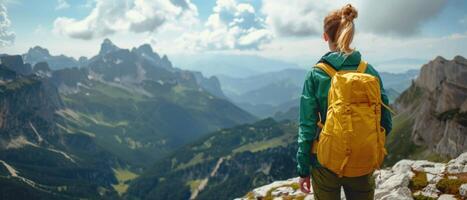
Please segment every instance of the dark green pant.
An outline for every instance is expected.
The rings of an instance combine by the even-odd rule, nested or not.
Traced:
[[[358,177],[339,177],[331,171],[323,167],[316,167],[311,170],[312,186],[314,193],[315,200],[340,200],[341,188],[342,186],[347,200],[374,200],[374,178],[372,174],[367,175]]]

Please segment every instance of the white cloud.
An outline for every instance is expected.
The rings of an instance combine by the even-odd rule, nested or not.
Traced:
[[[277,35],[285,37],[304,37],[321,34],[323,27],[323,19],[331,10],[338,9],[348,3],[352,3],[356,7],[359,12],[359,16],[356,20],[357,28],[361,27],[362,31],[386,35],[407,36],[412,35],[417,33],[422,25],[437,16],[446,4],[447,0],[435,0],[431,1],[419,0],[413,0],[409,1],[403,0],[384,1],[364,0],[356,0],[346,1],[342,0],[324,1],[296,0],[292,1],[286,0],[276,0],[272,1],[262,0],[263,6],[261,11],[266,17],[266,21],[274,30]]]
[[[13,44],[15,39],[15,33],[9,30],[11,23],[8,17],[8,13],[6,7],[2,4],[0,4],[0,47],[8,46]]]
[[[431,36],[409,37],[395,37],[365,32],[356,34],[352,46],[362,53],[363,59],[373,64],[389,60],[401,58],[412,58],[426,60],[434,59],[438,55],[450,59],[457,55],[461,55],[465,57],[467,54],[467,32],[461,33],[456,33],[440,37]],[[258,53],[263,56],[275,58],[298,64],[309,68],[318,61],[320,57],[329,51],[328,45],[322,38],[314,37],[309,37],[296,40],[291,40],[287,38],[278,38],[264,47],[263,51]],[[374,65],[378,70],[392,72],[403,72],[409,69],[419,68],[421,65]]]
[[[57,4],[55,8],[55,10],[60,10],[65,9],[70,7],[70,6],[66,0],[57,0]]]
[[[264,19],[259,16],[252,5],[247,3],[238,3],[234,0],[217,0],[216,5],[213,9],[213,13],[209,16],[207,21],[204,26],[202,31],[198,32],[185,33],[178,41],[184,45],[189,49],[201,50],[205,49],[212,50],[229,50],[236,49],[245,50],[250,49],[257,50],[264,44],[270,42],[272,38],[272,32],[267,29]]]
[[[433,0],[429,1],[423,0],[409,0],[411,1],[403,0],[381,1],[376,1],[366,0],[361,5],[359,15],[361,27],[366,31],[381,34],[403,36],[410,36],[419,33],[421,27],[424,23],[429,21],[437,16],[445,6],[447,4],[447,0]]]
[[[197,17],[197,7],[188,0],[173,0],[169,1],[163,0],[117,0],[113,1],[105,0],[96,0],[95,6],[89,15],[83,19],[78,19],[63,17],[57,18],[54,23],[54,32],[62,34],[74,38],[87,40],[99,37],[107,36],[113,34],[118,31],[128,31],[137,33],[148,32],[154,32],[159,29],[162,25],[179,20],[190,21],[190,18]]]
[[[332,6],[326,1],[295,0],[294,1],[284,0],[277,0],[271,1],[263,0],[262,13],[266,15],[266,21],[274,30],[277,35],[287,37],[299,37],[315,35],[322,31],[322,22],[325,15]]]

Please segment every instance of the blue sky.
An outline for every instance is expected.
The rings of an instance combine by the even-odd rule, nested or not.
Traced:
[[[467,2],[460,0],[417,0],[405,1],[401,0],[387,1],[356,0],[352,1],[333,0],[329,1],[288,0],[148,0],[144,1],[112,0],[0,0],[5,9],[1,9],[0,26],[0,52],[18,55],[25,52],[31,47],[38,45],[48,48],[53,54],[65,54],[76,57],[83,56],[91,56],[97,53],[100,42],[105,38],[109,38],[119,46],[127,48],[150,42],[158,52],[170,55],[225,54],[239,54],[254,55],[283,60],[301,65],[313,64],[328,48],[321,38],[322,18],[331,10],[337,9],[350,2],[359,10],[359,16],[355,22],[357,30],[353,46],[362,52],[368,59],[377,62],[396,59],[411,58],[429,60],[438,55],[450,58],[456,55],[467,56]]]

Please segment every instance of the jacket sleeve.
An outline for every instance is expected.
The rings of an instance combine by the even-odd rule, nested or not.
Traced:
[[[317,100],[315,96],[315,90],[313,77],[312,75],[312,71],[307,73],[303,88],[302,94],[300,98],[299,128],[298,135],[298,141],[297,162],[298,163],[297,168],[298,174],[303,177],[305,176],[309,176],[310,172],[311,160],[311,148],[312,142],[316,137],[316,133],[317,113],[318,107]]]
[[[387,134],[389,134],[391,132],[392,128],[392,118],[391,113],[388,109],[383,106],[382,105],[381,122],[381,126],[385,129],[386,133]],[[374,75],[379,79],[381,90],[381,98],[384,104],[389,105],[389,99],[385,91],[382,80],[378,72],[371,66],[367,69],[369,70],[371,70],[367,72]]]

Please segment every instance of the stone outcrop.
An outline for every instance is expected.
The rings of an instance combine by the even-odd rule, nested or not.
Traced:
[[[376,189],[375,190],[375,199],[388,200],[410,200],[417,196],[418,198],[428,197],[442,199],[450,199],[463,198],[467,197],[467,153],[463,153],[458,157],[446,163],[437,163],[424,160],[401,160],[393,166],[394,167],[378,170],[374,173]],[[298,199],[302,198],[310,200],[314,199],[313,195],[313,191],[309,194],[304,194],[299,190],[298,177],[282,181],[276,181],[270,184],[254,189],[243,197],[236,199],[238,200],[261,199]],[[341,195],[341,199],[346,199],[342,190]],[[450,192],[445,187],[445,185],[450,185]],[[453,189],[458,192],[452,192]]]
[[[467,60],[461,56],[457,56],[452,60],[447,60],[441,57],[438,57],[426,64],[421,69],[420,74],[409,89],[400,96],[396,103],[399,112],[409,113],[414,122],[412,130],[412,140],[418,145],[426,146],[431,150],[441,155],[451,157],[456,157],[467,150],[467,68]]]

